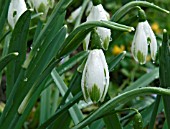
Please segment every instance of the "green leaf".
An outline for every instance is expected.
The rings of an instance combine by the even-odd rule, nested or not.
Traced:
[[[159,53],[160,71],[159,69],[160,77],[160,87],[162,87],[169,88],[170,86],[170,78],[169,80],[170,76],[170,54],[169,43],[168,39],[169,41],[168,35],[166,30],[164,28],[163,35],[163,40],[162,45],[159,50],[160,50]],[[170,128],[170,108],[169,110],[170,105],[169,100],[170,102],[170,97],[168,96],[163,96],[164,107],[166,119],[167,120],[168,128]]]
[[[90,21],[92,22],[87,22],[83,23],[76,28],[76,29],[72,31],[66,39],[64,43],[61,48],[60,52],[59,53],[59,57],[61,56],[65,56],[67,55],[77,48],[82,42],[88,33],[94,29],[92,28],[99,27],[103,27],[113,30],[125,31],[130,32],[134,30],[134,28],[132,27],[130,27],[116,23],[107,21]]]
[[[49,128],[50,129],[68,129],[69,126],[71,122],[71,118],[69,113],[70,112],[66,111],[62,113],[54,122]]]
[[[37,128],[39,129],[45,129],[57,119],[59,118],[57,117],[61,117],[59,116],[71,107],[80,100],[83,96],[82,92],[81,92],[79,93],[75,96],[73,97],[75,98],[73,98],[58,110],[57,110],[55,114],[44,123]]]
[[[105,125],[105,121],[104,123],[103,119],[98,119],[100,120],[97,120],[90,125],[90,129],[103,129]]]
[[[159,78],[159,70],[160,69],[156,68],[154,70],[149,73],[144,74],[144,75],[134,82],[129,86],[123,90],[123,93],[127,91],[128,91],[138,88],[147,86],[149,84],[154,80],[158,78]]]
[[[67,87],[59,75],[56,70],[53,70],[51,74],[53,78],[55,83],[59,90],[62,96],[64,96],[68,89]],[[76,104],[71,108],[69,110],[70,114],[75,124],[79,123],[84,117],[80,109],[79,109],[77,104]],[[71,100],[73,98],[72,94],[70,94],[67,99],[67,101]],[[86,127],[87,129],[89,128],[87,127]]]
[[[115,108],[117,105],[118,104],[124,103],[126,102],[133,99],[134,98],[138,96],[149,94],[151,93],[164,95],[170,95],[170,90],[168,89],[159,88],[153,87],[143,87],[145,88],[140,88],[129,91],[121,94],[108,101],[104,104],[98,109],[89,116],[82,121],[71,129],[76,129],[81,128],[88,125],[89,124],[97,119],[98,119],[105,115],[106,114],[110,113],[114,107]]]
[[[7,17],[9,5],[11,0],[7,0],[3,1],[1,0],[0,3],[0,33],[1,36],[2,35],[3,30]],[[2,37],[0,36],[0,38]]]
[[[103,117],[105,124],[107,128],[108,129],[122,129],[118,115],[116,114],[117,113],[113,114]]]
[[[118,65],[116,64],[120,63],[121,60],[124,59],[125,55],[126,55],[126,51],[123,52],[117,56],[112,59],[109,60],[108,63],[109,70],[110,72],[114,70],[114,68]]]
[[[88,53],[87,51],[83,51],[75,55],[67,61],[65,62],[61,65],[56,68],[56,69],[59,73],[60,75],[64,73],[65,72],[70,69],[79,62],[83,60],[83,59],[87,57]]]
[[[17,58],[18,54],[18,52],[14,52],[16,53],[11,53],[7,55],[0,59],[0,70],[1,72],[3,68],[10,62]]]
[[[22,15],[21,16],[16,24],[14,29],[12,33],[11,39],[9,45],[8,53],[14,52],[18,52],[19,54],[19,55],[16,60],[15,60],[8,64],[7,69],[7,97],[8,99],[9,95],[18,76],[22,65],[26,57],[27,42],[27,38],[29,30],[29,26],[31,18],[31,12],[29,11],[27,11]]]
[[[46,88],[41,94],[40,109],[40,124],[41,124],[48,119],[51,115],[51,92],[52,92],[51,88],[53,87],[50,86]]]

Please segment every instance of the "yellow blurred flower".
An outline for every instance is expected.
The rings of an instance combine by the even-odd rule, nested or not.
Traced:
[[[151,26],[152,30],[157,33],[160,33],[161,31],[160,27],[159,29],[159,24],[156,22],[154,22]]]
[[[125,46],[123,45],[120,46],[120,47],[117,45],[115,45],[112,50],[112,52],[114,55],[118,55],[119,54],[125,50]]]

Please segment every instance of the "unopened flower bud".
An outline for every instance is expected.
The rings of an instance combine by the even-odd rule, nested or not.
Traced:
[[[109,72],[105,57],[103,51],[100,49],[95,49],[91,51],[90,52],[87,61],[84,68],[81,83],[82,90],[83,92],[84,98],[86,102],[91,101],[92,101],[95,103],[99,101],[103,101],[106,95],[108,89],[109,83]]]

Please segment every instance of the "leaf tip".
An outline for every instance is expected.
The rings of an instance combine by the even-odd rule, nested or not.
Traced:
[[[17,52],[15,52],[14,55],[17,56],[20,54]]]

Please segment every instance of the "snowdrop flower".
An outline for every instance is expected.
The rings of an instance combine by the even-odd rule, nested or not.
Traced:
[[[83,71],[81,83],[82,90],[84,97],[84,98],[86,102],[90,102],[92,101],[95,103],[99,101],[103,101],[107,92],[109,84],[109,73],[108,68],[104,54],[102,50],[100,49],[93,49],[95,50],[91,50],[88,56],[88,58]]]
[[[100,20],[108,21],[109,17],[109,14],[106,12],[101,4],[100,4],[96,6],[92,6],[90,13],[87,18],[87,21],[102,21]],[[109,29],[102,27],[98,27],[97,26],[96,31],[100,39],[101,45],[106,51],[107,49],[109,44],[111,33],[110,29]],[[90,39],[90,34],[91,36],[90,32],[85,39],[85,43],[86,43],[85,48],[87,51],[89,43]]]
[[[29,3],[30,7],[36,10],[36,12],[45,14],[42,16],[44,17],[40,17],[44,20],[45,19],[48,12],[49,8],[53,8],[54,4],[54,0],[28,0],[28,5]]]
[[[144,64],[146,63],[146,59],[148,52],[148,45],[150,45],[151,57],[154,62],[156,58],[157,47],[157,43],[156,38],[148,22],[146,21],[142,22],[139,22],[137,26],[136,32],[134,38],[132,42],[132,45],[131,50],[135,60],[139,62],[140,64]]]
[[[71,23],[74,22],[79,15],[81,11],[82,7],[81,5],[80,7],[76,9],[76,10],[72,12],[70,16],[67,20],[67,21]]]
[[[13,29],[15,25],[20,16],[27,10],[25,1],[23,0],[11,0],[9,7],[8,14],[8,22]]]

